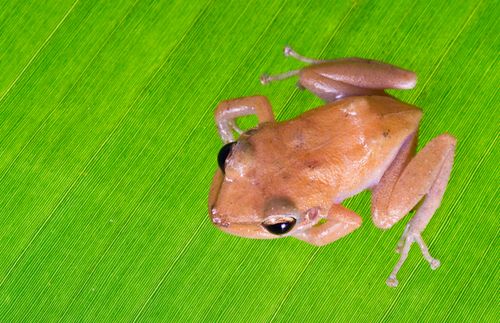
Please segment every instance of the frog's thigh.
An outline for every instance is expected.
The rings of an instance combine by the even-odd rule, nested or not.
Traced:
[[[401,163],[390,167],[400,168],[391,173],[391,169],[384,176],[374,192],[373,205],[373,218],[376,225],[382,228],[390,227],[405,215],[425,196],[425,200],[414,217],[412,227],[415,232],[421,232],[426,226],[435,211],[439,206],[446,187],[453,162],[455,143],[455,138],[449,135],[440,135],[427,144],[415,157],[411,159],[400,175],[396,175],[401,169],[401,165],[408,161],[411,152],[402,149]]]
[[[424,230],[435,210],[439,207],[447,185],[453,163],[456,139],[450,135],[444,134],[435,138],[424,147],[410,162],[401,175],[396,184],[389,203],[389,216],[393,216],[408,213],[425,195],[426,197],[423,203],[412,220],[412,229],[416,232],[420,232]]]
[[[348,234],[356,229],[361,225],[362,221],[361,217],[354,212],[346,208],[339,204],[335,204],[330,209],[325,223],[316,225],[309,229],[293,235],[294,237],[314,245],[321,246],[332,242]]]
[[[363,88],[324,76],[312,66],[312,67],[301,70],[299,84],[313,93],[320,98],[328,102],[331,102],[335,100],[350,96],[379,95],[384,95],[383,90],[378,90]]]
[[[236,125],[235,120],[239,117],[255,114],[256,115],[260,123],[267,122],[274,122],[274,117],[271,105],[266,97],[262,96],[249,96],[251,97],[246,97],[222,101],[217,107],[215,111],[215,119],[218,127],[219,133],[224,142],[234,142],[233,131],[242,132]]]
[[[402,218],[406,214],[401,214],[396,217],[392,217],[388,216],[387,210],[395,184],[403,171],[408,164],[415,153],[417,142],[417,133],[412,133],[405,141],[391,165],[385,172],[378,184],[372,192],[372,200],[371,204],[372,220],[377,227],[386,229],[390,227]]]
[[[300,76],[300,84],[325,100],[330,101],[348,96],[371,95],[384,95],[383,89],[406,89],[413,88],[416,83],[416,76],[413,72],[399,68],[395,66],[376,61],[357,58],[347,58],[321,62],[305,68],[299,72]]]

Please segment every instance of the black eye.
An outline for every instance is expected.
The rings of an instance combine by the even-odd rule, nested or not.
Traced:
[[[266,230],[270,232],[271,233],[278,235],[284,234],[288,232],[293,228],[296,223],[296,219],[291,217],[289,218],[284,218],[274,223],[269,223],[263,222],[262,224]]]
[[[218,164],[222,171],[225,171],[225,162],[231,151],[232,147],[235,143],[234,141],[223,146],[220,150],[218,154],[217,161],[218,159]]]

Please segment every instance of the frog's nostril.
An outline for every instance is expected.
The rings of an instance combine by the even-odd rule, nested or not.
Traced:
[[[269,221],[264,221],[262,224],[265,229],[271,233],[278,235],[284,234],[288,232],[293,228],[296,223],[296,219],[292,217],[281,217],[283,218],[276,219]]]

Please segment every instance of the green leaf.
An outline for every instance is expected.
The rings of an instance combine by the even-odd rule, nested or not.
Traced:
[[[498,1],[290,1],[90,1],[66,0],[29,2],[13,0],[0,3],[0,322],[191,321],[402,322],[498,322],[498,194],[498,154],[499,50]],[[385,232],[371,225],[368,192],[349,200],[346,205],[361,215],[366,223],[351,235],[320,249],[293,239],[251,240],[230,236],[212,226],[207,215],[207,196],[221,143],[213,121],[213,111],[219,100],[262,93],[271,100],[278,120],[286,120],[320,104],[310,93],[298,91],[293,79],[262,87],[258,78],[263,72],[276,73],[298,68],[302,65],[281,55],[286,43],[305,55],[322,58],[357,56],[382,60],[417,72],[420,80],[415,90],[390,92],[402,100],[424,108],[419,148],[440,133],[449,132],[458,138],[454,170],[442,204],[423,235],[433,253],[443,265],[433,272],[415,247],[399,274],[400,286],[391,290],[384,283],[398,257],[393,251],[407,219]]]

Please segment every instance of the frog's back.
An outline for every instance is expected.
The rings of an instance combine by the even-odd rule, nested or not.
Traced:
[[[301,132],[300,136],[306,141],[306,150],[319,148],[326,149],[339,149],[346,156],[353,156],[351,149],[357,146],[363,147],[379,157],[379,153],[386,155],[384,148],[399,147],[404,139],[416,130],[422,116],[422,112],[419,108],[402,102],[388,96],[364,96],[346,98],[309,111],[295,119],[282,123],[281,127],[285,142],[291,142],[290,138],[297,137],[297,132]]]
[[[422,113],[418,108],[384,96],[367,96],[346,98],[309,111],[294,119],[273,125],[272,137],[265,141],[266,148],[266,171],[262,173],[263,178],[273,178],[267,186],[279,191],[283,187],[287,188],[286,194],[296,193],[307,194],[303,191],[307,189],[314,199],[324,199],[328,197],[339,200],[356,193],[376,183],[392,161],[406,138],[417,130]]]

